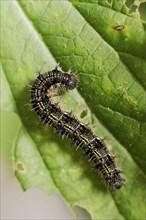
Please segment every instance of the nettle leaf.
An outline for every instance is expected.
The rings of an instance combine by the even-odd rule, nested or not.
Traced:
[[[71,208],[77,205],[86,209],[93,219],[143,219],[145,214],[145,186],[146,182],[145,173],[146,162],[145,158],[146,146],[146,122],[146,103],[145,99],[146,77],[145,47],[146,43],[146,23],[140,18],[139,9],[144,1],[136,1],[131,5],[125,5],[125,0],[115,1],[96,0],[60,1],[10,1],[1,1],[2,25],[2,48],[1,53],[3,96],[2,109],[8,111],[15,111],[19,116],[22,122],[22,126],[17,135],[12,155],[14,163],[15,174],[24,190],[35,186],[50,193],[59,192]],[[40,124],[37,116],[25,104],[29,102],[30,96],[27,85],[32,83],[36,77],[37,69],[43,72],[53,69],[58,62],[64,71],[71,69],[77,74],[80,82],[77,91],[69,92],[64,95],[61,107],[68,111],[72,109],[78,117],[86,112],[81,121],[85,123],[89,122],[94,126],[94,130],[100,138],[106,138],[107,145],[111,148],[112,153],[118,156],[117,164],[123,171],[127,181],[126,186],[115,192],[109,192],[97,173],[90,173],[91,165],[81,158],[82,154],[80,150],[76,151],[72,150],[68,139],[63,140],[55,134],[54,130]]]

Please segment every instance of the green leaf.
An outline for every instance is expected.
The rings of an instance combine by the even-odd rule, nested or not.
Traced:
[[[145,158],[146,144],[145,132],[146,128],[146,98],[145,94],[146,82],[146,65],[144,48],[146,43],[146,24],[140,17],[139,11],[140,3],[134,2],[135,11],[130,12],[129,7],[125,5],[125,0],[115,1],[98,0],[42,1],[10,1],[1,1],[2,25],[1,51],[2,83],[2,109],[8,111],[15,111],[21,119],[22,126],[19,130],[12,153],[15,174],[24,190],[34,186],[51,193],[58,192],[63,196],[70,207],[77,205],[86,209],[93,219],[144,219],[145,213],[145,206],[146,162]],[[115,192],[108,192],[97,173],[91,173],[91,164],[87,164],[85,160],[81,160],[82,152],[71,149],[69,140],[63,140],[55,135],[54,130],[39,124],[38,117],[26,105],[30,98],[30,93],[26,87],[34,81],[37,75],[35,70],[39,69],[42,72],[53,69],[58,62],[64,71],[71,69],[77,73],[80,83],[77,91],[70,92],[64,95],[61,107],[68,111],[73,110],[78,117],[87,109],[87,115],[81,120],[85,123],[89,121],[94,127],[95,133],[101,138],[106,137],[107,144],[111,149],[112,153],[118,155],[117,164],[123,171],[127,181],[126,186]],[[116,27],[121,24],[122,29],[118,31]]]

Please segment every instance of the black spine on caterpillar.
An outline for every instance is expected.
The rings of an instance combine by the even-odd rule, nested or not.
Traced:
[[[31,88],[31,103],[32,107],[39,116],[43,122],[50,125],[55,128],[58,134],[64,136],[69,137],[74,145],[81,148],[84,152],[85,156],[95,164],[95,170],[99,171],[103,176],[108,185],[112,190],[119,189],[125,184],[125,179],[121,175],[121,171],[117,168],[115,163],[114,158],[110,153],[104,142],[97,137],[91,130],[90,128],[82,123],[74,116],[66,112],[63,112],[56,104],[52,102],[51,97],[51,92],[50,88],[58,83],[60,87],[65,86],[66,89],[72,90],[77,86],[78,82],[77,78],[74,74],[70,73],[62,72],[56,68],[53,70],[39,75],[35,81]]]

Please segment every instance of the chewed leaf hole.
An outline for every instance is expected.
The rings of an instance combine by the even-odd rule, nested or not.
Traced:
[[[21,172],[24,172],[25,170],[25,166],[24,165],[21,161],[17,161],[15,167],[15,169]]]
[[[122,25],[118,25],[114,27],[114,30],[119,31],[121,31],[125,28],[124,25],[120,24]]]
[[[142,2],[144,3],[141,3],[139,9],[140,15],[142,20],[146,21],[146,2]]]

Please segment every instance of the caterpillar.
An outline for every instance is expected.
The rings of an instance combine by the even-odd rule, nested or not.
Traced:
[[[72,73],[64,72],[60,70],[57,67],[51,71],[46,72],[38,75],[38,76],[31,87],[31,101],[30,103],[35,112],[37,113],[41,120],[43,122],[55,128],[58,134],[68,137],[75,146],[82,149],[87,159],[93,161],[95,168],[95,170],[100,172],[108,186],[112,190],[120,189],[125,183],[125,178],[121,175],[121,171],[117,167],[115,163],[115,157],[111,155],[104,141],[99,139],[88,126],[80,122],[73,114],[68,112],[64,112],[59,106],[59,105],[52,100],[52,92],[55,86],[61,88],[65,87],[66,90],[72,90],[77,87],[78,83],[78,78]]]

